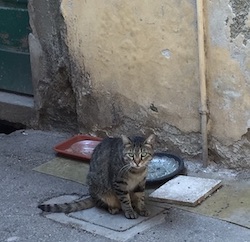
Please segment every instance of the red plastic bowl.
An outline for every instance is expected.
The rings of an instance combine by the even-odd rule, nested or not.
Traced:
[[[100,142],[103,138],[84,135],[76,135],[71,138],[55,146],[54,149],[56,152],[62,155],[69,157],[83,160],[90,159],[94,149]]]

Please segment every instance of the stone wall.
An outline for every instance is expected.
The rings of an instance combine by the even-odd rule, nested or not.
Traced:
[[[138,133],[143,134],[154,132],[158,137],[158,144],[162,149],[189,155],[193,157],[201,153],[200,120],[199,112],[200,102],[198,69],[197,22],[195,0],[173,0],[165,1],[161,0],[146,2],[109,0],[74,1],[70,0],[54,1],[37,1],[31,0],[29,8],[33,33],[30,37],[30,42],[36,105],[40,127],[72,128],[82,132],[94,133],[100,136]],[[231,167],[250,167],[249,129],[250,125],[249,98],[250,42],[249,5],[248,1],[231,0],[207,1],[206,9],[207,37],[206,41],[209,120],[209,138],[210,158]]]

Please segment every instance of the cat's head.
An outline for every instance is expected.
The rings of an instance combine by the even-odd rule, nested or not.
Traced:
[[[123,143],[124,147],[123,152],[123,157],[125,161],[131,165],[131,167],[139,168],[142,167],[147,166],[149,162],[152,158],[154,153],[153,147],[155,140],[155,136],[156,135],[152,134],[147,138],[145,139],[141,137],[128,138],[128,137],[123,135],[121,136]]]

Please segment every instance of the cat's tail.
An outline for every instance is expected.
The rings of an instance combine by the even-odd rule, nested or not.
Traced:
[[[71,203],[55,204],[41,204],[37,207],[45,212],[58,213],[62,212],[65,213],[69,213],[78,211],[94,207],[96,205],[91,197],[89,197],[82,200],[70,202]]]

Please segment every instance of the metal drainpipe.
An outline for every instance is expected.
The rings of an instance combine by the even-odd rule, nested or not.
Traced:
[[[200,92],[201,104],[200,108],[201,122],[202,145],[202,153],[203,167],[207,167],[208,165],[208,150],[207,129],[207,115],[208,111],[207,102],[206,78],[206,74],[205,55],[205,38],[204,27],[205,29],[204,22],[204,1],[206,0],[196,0],[197,14],[198,32],[198,36],[199,58],[199,68],[200,88]]]

